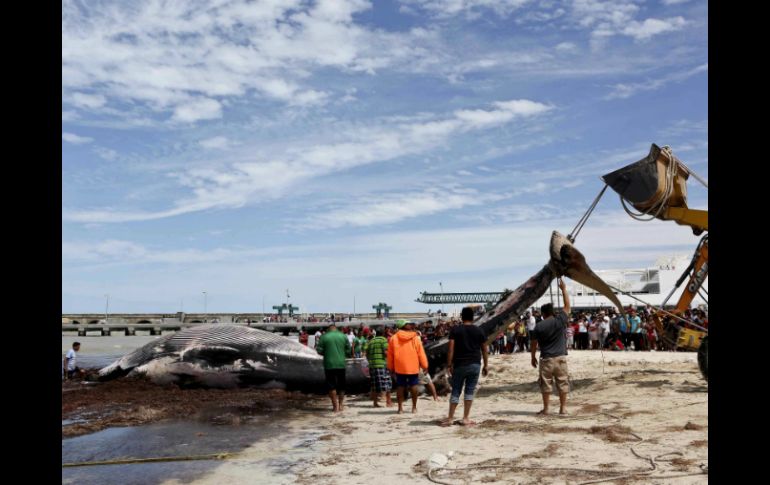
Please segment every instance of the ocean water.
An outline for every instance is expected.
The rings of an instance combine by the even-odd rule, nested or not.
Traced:
[[[198,420],[168,421],[135,427],[110,428],[91,434],[62,440],[62,463],[77,463],[132,458],[184,457],[224,453],[247,453],[231,462],[229,471],[223,474],[221,484],[231,481],[234,472],[245,479],[238,483],[258,483],[285,484],[295,483],[294,468],[317,454],[321,430],[310,429],[294,432],[288,430],[285,422],[274,415],[244,417],[239,425],[218,425]],[[223,460],[203,460],[118,464],[102,466],[66,467],[62,469],[62,484],[93,485],[139,485],[188,483],[212,474],[216,475],[218,468],[228,466]],[[272,439],[281,436],[281,445],[269,450],[256,451],[250,447],[261,441]]]
[[[160,336],[141,335],[135,336],[126,336],[121,334],[108,336],[90,336],[80,337],[76,335],[62,335],[62,341],[61,360],[75,341],[80,342],[81,346],[77,356],[77,365],[82,368],[100,368],[110,364],[124,355],[148,343],[160,338]]]

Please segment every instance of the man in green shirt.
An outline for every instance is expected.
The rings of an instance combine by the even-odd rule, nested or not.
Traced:
[[[355,348],[354,350],[356,359],[363,357],[364,348],[367,341],[367,339],[362,328],[358,332],[358,336],[354,339],[355,344]]]
[[[319,354],[323,355],[324,359],[324,367],[328,392],[333,405],[333,412],[341,412],[344,408],[343,404],[346,381],[345,377],[346,365],[346,357],[352,356],[352,350],[348,338],[343,334],[337,330],[336,326],[333,322],[328,328],[328,331],[321,337],[316,349]]]
[[[390,374],[387,368],[387,354],[388,342],[386,338],[380,335],[376,335],[367,342],[364,348],[368,363],[371,382],[371,396],[374,407],[380,407],[378,402],[380,394],[384,392],[387,408],[393,405],[391,397],[392,382]]]

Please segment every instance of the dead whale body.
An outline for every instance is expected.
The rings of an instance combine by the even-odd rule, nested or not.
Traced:
[[[239,325],[214,324],[191,327],[158,339],[139,348],[99,371],[100,380],[109,380],[130,374],[146,376],[158,384],[174,383],[184,387],[212,387],[225,388],[249,386],[293,390],[315,393],[325,393],[325,376],[323,366],[323,357],[304,345],[277,334]],[[346,377],[348,392],[366,392],[369,388],[367,359],[348,359]]]
[[[555,230],[551,236],[550,251],[550,261],[538,272],[515,290],[505,292],[500,300],[496,305],[474,322],[482,331],[487,338],[488,345],[502,331],[521,317],[548,289],[554,278],[561,276],[566,276],[597,291],[610,299],[625,317],[625,313],[619,300],[609,287],[588,266],[583,255],[573,245],[570,240]],[[429,343],[425,347],[434,381],[441,381],[445,376],[446,361],[448,352],[448,337]]]
[[[233,387],[246,386],[279,387],[291,390],[322,393],[326,392],[322,356],[300,343],[273,333],[238,325],[215,324],[196,326],[156,340],[130,353],[100,371],[100,379],[107,380],[133,373],[146,375],[157,383],[174,383],[188,387]],[[564,275],[589,287],[608,297],[623,314],[623,308],[614,293],[588,266],[584,257],[566,237],[554,231],[551,238],[549,262],[537,273],[515,290],[506,292],[498,303],[473,324],[481,328],[489,343],[505,328],[529,309],[547,290],[554,278]],[[347,392],[369,392],[369,379],[366,359],[348,359],[346,371]],[[446,376],[445,370],[449,339],[444,338],[426,345],[430,371],[439,384]]]

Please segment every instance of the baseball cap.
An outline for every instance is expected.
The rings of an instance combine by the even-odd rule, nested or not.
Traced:
[[[400,329],[404,327],[407,323],[409,323],[408,321],[403,319],[400,319],[396,321],[396,327]]]

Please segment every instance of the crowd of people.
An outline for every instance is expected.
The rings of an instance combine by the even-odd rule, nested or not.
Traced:
[[[672,346],[658,335],[659,331],[655,322],[654,310],[649,306],[636,308],[630,307],[626,309],[627,319],[623,319],[620,313],[614,309],[598,309],[591,311],[571,311],[565,333],[568,350],[625,350],[646,351],[673,350]],[[489,345],[489,354],[508,354],[529,351],[535,325],[543,319],[542,312],[535,310],[521,316],[519,320],[500,333]],[[453,318],[438,320],[430,320],[414,324],[415,330],[423,345],[449,336],[452,329],[463,324],[459,318]],[[339,329],[349,340],[355,357],[362,357],[364,353],[364,346],[372,331],[368,326],[357,328],[341,325]],[[684,321],[677,321],[679,325],[689,328],[708,328],[708,316],[704,310],[692,309],[685,312],[683,316]],[[381,332],[386,339],[390,339],[398,329],[391,326],[383,326]],[[300,334],[300,342],[308,346],[308,334],[303,329]],[[323,333],[319,330],[315,336],[316,343]],[[662,325],[667,326],[671,320],[666,317]]]
[[[393,406],[391,392],[395,386],[399,414],[404,412],[404,403],[411,394],[411,412],[416,414],[418,401],[418,384],[425,385],[435,400],[439,400],[429,369],[428,361],[423,344],[428,336],[417,328],[428,330],[428,322],[418,326],[414,321],[399,320],[394,327],[363,328],[354,333],[351,329],[338,329],[336,323],[332,322],[323,333],[317,332],[315,340],[316,351],[323,356],[326,384],[334,413],[343,411],[346,380],[346,357],[365,357],[368,362],[373,406],[378,407],[380,399],[384,394],[386,406]],[[479,373],[487,374],[487,354],[486,338],[479,327],[473,326],[473,311],[466,307],[461,314],[463,324],[449,326],[449,355],[447,364],[452,380],[452,395],[450,399],[449,415],[443,424],[452,424],[454,413],[462,393],[465,401],[463,424],[470,425],[475,424],[468,418]],[[300,334],[300,342],[307,345],[307,332]],[[484,365],[480,367],[482,356]]]
[[[657,315],[651,307],[627,308],[625,317],[615,310],[571,311],[567,297],[563,295],[566,307],[557,311],[549,304],[523,315],[487,345],[487,338],[473,322],[478,312],[469,307],[463,308],[460,320],[454,319],[421,322],[399,320],[395,327],[380,325],[376,327],[338,328],[333,321],[325,331],[317,330],[314,340],[317,352],[323,355],[329,393],[335,413],[344,410],[345,358],[368,358],[373,406],[379,407],[379,400],[384,394],[387,406],[391,406],[391,389],[397,387],[398,413],[403,412],[403,403],[409,393],[412,397],[412,413],[417,411],[417,384],[426,384],[434,399],[439,400],[428,369],[424,345],[448,336],[449,348],[447,366],[452,386],[449,414],[442,424],[451,424],[461,393],[464,389],[465,409],[462,424],[472,424],[469,414],[479,373],[486,375],[488,354],[531,352],[533,367],[538,367],[536,352],[540,343],[540,379],[544,402],[543,414],[547,414],[550,383],[554,381],[559,385],[560,413],[565,413],[567,382],[566,354],[568,350],[670,350],[669,344],[658,336]],[[696,309],[685,312],[679,326],[704,329],[708,328],[708,314],[703,310]],[[305,345],[309,345],[309,336],[303,328],[299,341]],[[671,323],[665,318],[662,329]]]

